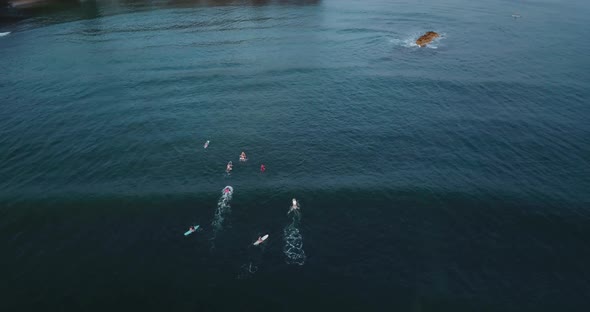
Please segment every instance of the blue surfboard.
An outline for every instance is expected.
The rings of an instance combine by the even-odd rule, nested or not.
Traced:
[[[191,234],[196,231],[199,227],[199,225],[194,225],[194,230],[190,230],[190,228],[186,233],[185,231],[184,236],[187,236]]]

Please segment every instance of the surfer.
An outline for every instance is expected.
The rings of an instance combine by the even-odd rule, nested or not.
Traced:
[[[252,244],[255,246],[256,246],[262,243],[267,239],[269,235],[267,234],[261,237],[257,237],[259,238]]]
[[[209,145],[210,142],[211,141],[207,140],[204,145],[205,150]]]
[[[240,161],[245,162],[247,160],[245,152],[242,152],[240,155]]]
[[[184,236],[187,236],[195,232],[196,232],[196,231],[199,227],[199,225],[192,225],[194,226],[190,226],[188,231],[184,233]]]
[[[264,173],[266,169],[264,164],[261,164],[260,169],[261,172]]]
[[[230,189],[231,188],[227,187],[224,189],[224,193],[227,194],[230,192]]]
[[[292,206],[290,208],[288,213],[290,213],[292,211],[297,210],[299,209],[299,205],[296,199],[294,197],[292,200]]]
[[[226,172],[229,174],[232,170],[233,165],[231,161],[229,161],[226,167]]]

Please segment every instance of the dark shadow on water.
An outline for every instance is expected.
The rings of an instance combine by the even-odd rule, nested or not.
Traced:
[[[58,307],[63,311],[107,311],[115,305],[119,310],[180,311],[299,311],[310,308],[314,311],[472,311],[557,311],[562,306],[573,312],[587,301],[580,295],[587,286],[588,275],[583,269],[590,258],[590,249],[583,242],[590,233],[586,220],[550,207],[556,203],[529,202],[503,194],[487,196],[481,194],[411,189],[305,191],[292,189],[289,194],[260,190],[261,194],[274,192],[276,200],[265,202],[257,194],[242,194],[236,202],[232,228],[225,229],[214,252],[208,250],[211,209],[219,193],[176,194],[129,196],[86,195],[77,200],[58,197],[41,199],[3,200],[0,223],[0,247],[9,257],[0,258],[0,272],[10,283],[0,284],[0,289],[7,299],[0,306],[2,311],[30,311]],[[286,211],[276,211],[293,192],[304,202],[305,222],[301,227],[308,259],[303,267],[285,264],[280,235]],[[251,247],[251,240],[263,226],[272,236],[264,248]],[[182,234],[192,222],[203,224],[204,230],[187,238]],[[550,297],[529,301],[537,293],[552,293]],[[537,210],[545,206],[546,214]],[[26,300],[35,295],[36,301]]]
[[[198,0],[174,0],[170,1],[124,0],[109,2],[104,2],[93,0],[82,1],[72,0],[26,1],[22,0],[0,0],[0,26],[13,24],[31,18],[36,18],[35,23],[43,25],[86,19],[92,19],[116,14],[172,8],[189,8],[235,6],[250,6],[257,7],[277,5],[298,6],[319,5],[322,0]]]
[[[239,1],[233,0],[176,0],[165,3],[171,6],[179,5],[198,6],[229,6],[227,5],[238,6],[242,5],[246,6],[250,5],[254,6],[277,5],[315,5],[319,4],[322,0],[237,0]],[[125,1],[128,3],[141,3],[146,1],[138,1],[135,0],[131,1]]]

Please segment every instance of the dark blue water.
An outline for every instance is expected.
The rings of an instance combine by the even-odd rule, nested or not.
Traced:
[[[590,159],[590,44],[586,39],[590,6],[586,1],[342,1],[288,1],[147,3],[143,2],[85,3],[80,7],[58,11],[0,29],[11,34],[0,38],[0,299],[1,311],[107,311],[111,310],[198,311],[246,310],[251,311],[345,310],[408,311],[585,311],[590,303]],[[430,29],[443,35],[427,48],[417,48],[412,41]],[[286,215],[293,196],[301,202],[300,216]],[[219,201],[226,184],[235,188],[230,202]],[[265,232],[271,237],[260,249],[250,244]],[[200,224],[203,230],[186,237],[182,236],[191,224]],[[286,246],[301,256],[296,262],[284,253]],[[241,150],[249,154],[247,163],[237,162]],[[230,159],[235,164],[230,176],[223,169]],[[215,217],[221,227],[212,226]]]

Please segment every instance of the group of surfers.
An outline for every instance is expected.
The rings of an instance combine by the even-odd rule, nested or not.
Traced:
[[[292,200],[292,204],[288,212],[288,214],[292,212],[292,211],[296,211],[300,209],[300,207],[298,202],[294,197]],[[257,240],[252,244],[255,246],[257,246],[264,242],[264,241],[270,236],[267,234],[263,236],[259,236]],[[196,231],[198,227],[193,226],[189,226],[189,230],[191,233]],[[224,189],[224,194],[226,194],[230,192],[229,186]]]
[[[233,165],[232,161],[229,161],[226,167],[226,171],[228,174],[232,171],[233,167]],[[239,158],[241,162],[245,162],[247,160],[245,152],[242,152]]]
[[[229,173],[233,170],[233,165],[232,161],[229,161],[226,167],[226,173],[230,174]],[[241,162],[245,162],[247,161],[247,157],[244,151],[240,155],[239,159]],[[203,147],[206,149],[207,149],[211,141],[207,140],[204,145]],[[266,169],[264,164],[261,164],[260,169],[261,172],[265,172]]]
[[[233,165],[232,161],[229,161],[226,167],[226,173],[230,174],[229,173],[233,170]],[[240,162],[245,162],[247,161],[247,157],[245,153],[246,152],[242,152],[239,158]],[[261,172],[265,172],[266,169],[264,164],[261,164],[260,169]]]
[[[288,212],[288,214],[294,211],[299,210],[299,203],[294,197],[292,200],[292,204]],[[252,244],[256,246],[264,242],[268,238],[268,234],[260,237]],[[226,167],[226,173],[230,173],[233,169],[233,165],[232,161],[229,161]],[[241,163],[247,161],[247,157],[245,153],[246,152],[241,152],[239,159]],[[261,164],[260,169],[261,172],[265,172],[266,169],[264,164]],[[190,232],[194,232],[198,229],[194,226],[191,226],[189,229]],[[228,186],[223,191],[225,195],[231,191]],[[210,141],[208,139],[204,145],[205,150],[209,145]]]

